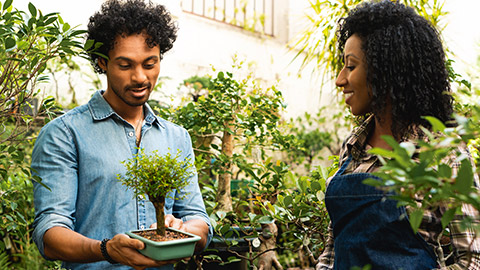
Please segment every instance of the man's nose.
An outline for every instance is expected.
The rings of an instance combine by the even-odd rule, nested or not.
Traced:
[[[141,67],[139,67],[135,69],[132,75],[132,81],[142,83],[146,81],[147,80],[147,76],[144,69]]]

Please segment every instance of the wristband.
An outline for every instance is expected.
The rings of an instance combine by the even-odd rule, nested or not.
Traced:
[[[104,239],[103,239],[100,246],[102,255],[105,259],[107,261],[111,264],[117,264],[117,262],[112,259],[109,254],[108,254],[106,245],[107,243],[110,239],[106,238]]]

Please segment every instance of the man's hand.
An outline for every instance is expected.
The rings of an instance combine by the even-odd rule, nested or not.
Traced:
[[[176,260],[162,261],[157,261],[149,258],[139,253],[137,250],[140,250],[144,248],[144,243],[139,240],[131,238],[124,234],[116,234],[111,240],[107,242],[107,251],[111,258],[115,261],[122,264],[127,265],[139,270],[144,269],[148,267],[156,267],[169,264],[172,264],[176,262]]]
[[[188,232],[187,227],[183,222],[181,219],[179,219],[175,218],[172,214],[169,214],[165,216],[165,226],[168,227],[186,232]],[[150,228],[155,228],[157,227],[157,223],[155,223],[151,225]]]
[[[63,227],[54,227],[46,231],[44,236],[45,254],[49,259],[84,263],[104,260],[100,247],[101,241],[88,238],[78,233]],[[144,243],[139,240],[133,239],[124,234],[117,234],[111,240],[107,242],[107,252],[113,260],[119,263],[127,265],[139,270],[149,267],[156,267],[168,264],[172,264],[179,260],[159,261],[154,260],[142,255],[138,250],[145,248]]]
[[[197,242],[195,248],[196,252],[201,252],[205,248],[207,241],[207,237],[209,228],[206,222],[200,219],[191,219],[183,223],[183,220],[175,218],[173,215],[169,214],[165,216],[165,227],[169,227],[200,236],[201,240]],[[158,223],[155,223],[150,226],[150,228],[156,228]]]

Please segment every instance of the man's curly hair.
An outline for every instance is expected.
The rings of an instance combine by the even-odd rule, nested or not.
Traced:
[[[433,116],[445,123],[451,119],[453,99],[450,94],[450,85],[444,50],[438,32],[427,20],[416,13],[412,8],[396,2],[386,0],[378,2],[363,2],[350,11],[347,17],[340,19],[337,34],[339,52],[343,52],[347,39],[355,33],[360,37],[367,67],[367,83],[371,88],[373,97],[371,106],[373,114],[381,121],[385,111],[388,100],[391,104],[392,114],[392,133],[399,139],[406,138],[411,132],[418,131],[417,127],[421,125],[430,128],[429,123],[421,116]]]
[[[108,52],[113,49],[115,40],[117,36],[122,35],[128,36],[134,34],[146,33],[148,37],[146,41],[150,47],[159,46],[160,50],[160,58],[166,52],[171,49],[177,36],[177,27],[170,14],[164,6],[156,4],[146,3],[142,0],[128,0],[124,1],[116,0],[109,0],[103,4],[100,11],[91,16],[88,25],[87,40],[92,40],[103,43],[95,52],[108,56]],[[100,56],[94,53],[89,54],[93,66],[96,72],[101,73],[106,73],[99,67],[98,62]]]

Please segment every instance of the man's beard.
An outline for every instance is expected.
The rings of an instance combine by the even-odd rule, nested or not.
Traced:
[[[125,103],[130,106],[134,107],[139,106],[143,106],[148,100],[149,95],[151,91],[152,86],[151,83],[147,82],[148,83],[125,86],[123,94],[124,93],[126,93],[132,89],[145,88],[147,88],[147,98],[144,100],[139,98],[137,102],[127,100],[125,96],[120,94],[119,92],[116,88],[112,88],[112,89],[115,94],[119,98]]]

